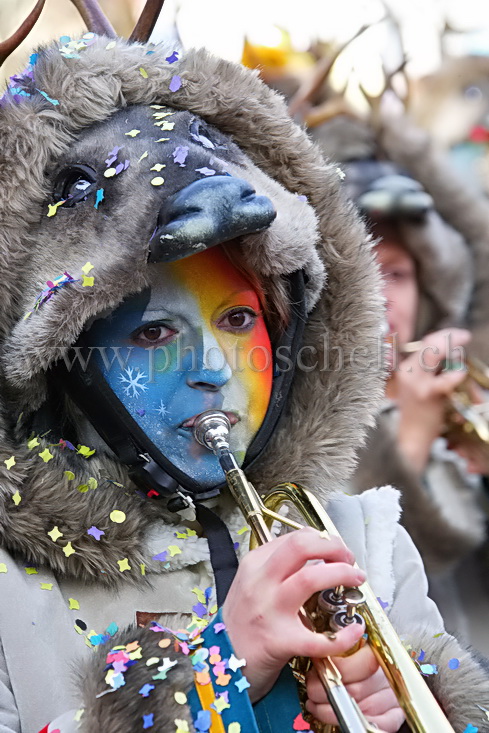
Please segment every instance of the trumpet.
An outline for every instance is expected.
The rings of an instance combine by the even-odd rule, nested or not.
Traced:
[[[484,393],[485,390],[489,390],[489,367],[483,362],[475,357],[471,357],[466,360],[467,373],[466,377],[454,390],[448,399],[443,436],[451,443],[456,444],[468,440],[482,448],[484,453],[489,461],[489,404]],[[423,345],[423,341],[414,341],[404,345],[400,353],[404,356],[421,351]]]
[[[394,692],[413,733],[454,733],[453,729],[422,677],[384,612],[370,586],[366,582],[357,588],[341,588],[327,589],[311,600],[300,610],[301,620],[318,633],[327,633],[326,626],[333,632],[349,623],[363,623],[368,636],[368,641]],[[229,445],[230,423],[226,415],[219,411],[208,410],[196,418],[193,430],[195,439],[215,454],[219,461],[231,493],[252,531],[251,549],[258,544],[263,544],[272,540],[271,526],[275,521],[294,529],[301,529],[302,525],[277,511],[287,502],[297,509],[307,524],[319,530],[327,537],[341,537],[327,513],[312,493],[296,483],[280,483],[261,498],[237,464]],[[374,733],[374,729],[364,717],[359,707],[343,685],[340,672],[331,659],[311,659],[337,718],[341,733]],[[315,731],[324,731],[320,723]]]

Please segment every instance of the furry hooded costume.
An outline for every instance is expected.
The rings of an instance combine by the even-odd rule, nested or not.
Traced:
[[[187,729],[188,709],[174,701],[174,691],[189,691],[191,668],[180,661],[164,683],[154,685],[150,709],[140,687],[148,680],[143,663],[132,664],[120,689],[107,686],[107,652],[119,643],[129,655],[140,645],[146,661],[162,657],[152,629],[131,629],[114,634],[117,627],[158,610],[173,615],[166,623],[179,629],[175,616],[192,607],[184,591],[210,583],[206,540],[186,532],[158,500],[151,501],[136,490],[124,466],[84,422],[79,433],[59,434],[66,405],[53,390],[52,367],[76,340],[87,320],[116,307],[123,299],[147,286],[147,262],[156,214],[168,193],[152,184],[154,164],[175,165],[172,123],[152,129],[152,105],[160,105],[184,126],[197,115],[219,131],[209,153],[203,140],[212,140],[212,127],[187,138],[189,166],[195,153],[199,166],[218,167],[221,161],[273,201],[278,217],[263,232],[243,235],[242,246],[254,270],[280,279],[302,268],[307,280],[305,298],[308,315],[303,337],[302,368],[297,371],[277,429],[248,474],[260,490],[288,476],[312,488],[325,504],[329,503],[339,527],[347,530],[360,563],[379,575],[375,585],[414,647],[440,668],[429,682],[458,732],[473,723],[485,730],[478,704],[489,707],[489,683],[481,666],[451,637],[432,638],[441,629],[439,615],[426,600],[412,614],[407,599],[423,590],[422,570],[407,537],[396,529],[397,498],[390,489],[351,499],[342,495],[330,501],[353,468],[355,452],[383,396],[377,349],[382,316],[378,277],[365,227],[343,195],[337,168],[324,162],[318,150],[286,114],[282,99],[264,86],[253,72],[193,50],[175,63],[171,49],[89,37],[73,48],[55,43],[39,51],[29,72],[13,80],[0,109],[1,169],[2,173],[0,247],[4,286],[1,296],[1,404],[0,517],[4,590],[0,613],[2,726],[5,731],[33,731],[70,707],[85,709],[72,716],[83,731],[127,731],[154,725],[159,730]],[[101,176],[105,198],[97,204],[95,188],[79,208],[65,208],[52,195],[62,166],[88,164]],[[123,146],[130,163],[107,181],[105,159],[114,145]],[[243,525],[224,496],[218,509],[234,532]],[[358,344],[375,368],[359,370],[351,353]],[[132,113],[145,123],[144,136],[134,132]],[[447,666],[450,657],[461,660],[456,674]],[[113,511],[124,513],[125,522],[110,520]],[[367,525],[377,527],[377,548]],[[393,566],[410,557],[401,574]],[[117,622],[107,625],[107,614],[118,615]],[[413,623],[403,625],[401,607]],[[221,133],[233,141],[224,144]]]

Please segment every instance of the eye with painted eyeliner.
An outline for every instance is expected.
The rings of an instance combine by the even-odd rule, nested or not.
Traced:
[[[238,334],[243,333],[247,333],[253,329],[260,314],[250,307],[239,306],[231,309],[224,313],[219,319],[216,324],[219,329]]]
[[[165,324],[156,322],[147,324],[135,331],[131,336],[131,341],[139,346],[147,347],[161,345],[168,343],[179,332]]]

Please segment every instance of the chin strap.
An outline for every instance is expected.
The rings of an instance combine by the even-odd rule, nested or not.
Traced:
[[[197,519],[202,527],[204,535],[207,539],[210,553],[210,560],[214,574],[216,586],[217,603],[220,608],[223,604],[238,569],[238,561],[231,536],[226,525],[217,514],[201,504],[196,504]]]

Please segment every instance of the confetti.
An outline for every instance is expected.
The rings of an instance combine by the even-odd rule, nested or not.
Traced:
[[[18,490],[12,495],[12,499],[15,505],[18,506],[20,503],[22,499],[22,498]]]
[[[115,510],[111,512],[109,516],[111,521],[115,523],[123,523],[126,519],[126,515],[123,511],[117,510]]]
[[[95,449],[91,449],[88,447],[83,445],[79,445],[78,447],[77,445],[77,454],[81,455],[86,458],[87,458],[94,454],[95,453]]]
[[[85,265],[81,268],[82,274],[83,272],[86,276],[93,268],[94,270],[94,267],[89,261],[85,263]]]
[[[382,609],[385,610],[389,605],[389,603],[387,602],[383,602],[381,598],[379,597],[377,597],[377,601],[378,601]]]
[[[51,591],[53,586],[53,583],[42,583],[41,581],[40,586],[42,590],[47,590]]]
[[[32,567],[26,567],[25,570],[27,575],[29,575],[38,574],[38,570]]]
[[[151,713],[149,714],[143,715],[143,729],[146,729],[152,727],[154,723],[154,715],[155,714]]]
[[[188,146],[177,146],[172,154],[174,163],[179,164],[180,167],[185,167],[185,162],[189,152]]]
[[[246,665],[246,660],[244,659],[239,659],[233,654],[232,654],[228,662],[227,667],[233,671],[234,672],[235,672],[240,668]]]
[[[150,169],[150,170],[159,172],[164,168],[167,166],[164,164],[157,163],[151,168]]]
[[[0,573],[7,573],[7,567],[5,563],[0,563]]]
[[[100,204],[104,199],[104,188],[101,188],[96,191],[96,200],[94,206],[97,210]]]
[[[115,41],[111,41],[106,45],[105,49],[108,50],[115,48],[116,44],[116,42]]]
[[[200,710],[197,715],[196,720],[194,720],[194,724],[195,730],[199,733],[206,733],[209,731],[211,724],[211,715],[210,711],[206,710]]]
[[[55,106],[59,105],[59,101],[50,97],[49,97],[47,93],[41,90],[36,88],[36,92],[37,91],[48,101]]]
[[[184,720],[179,719],[175,719],[176,729],[175,733],[189,733],[188,723]]]
[[[128,558],[125,558],[116,562],[118,562],[120,572],[124,572],[126,570],[131,570],[131,566],[129,564]]]
[[[218,714],[222,714],[223,710],[227,709],[231,707],[224,695],[219,695],[210,706],[215,709]]]
[[[82,286],[85,287],[92,287],[94,284],[94,277],[87,277],[86,275],[82,275]]]
[[[9,470],[15,465],[16,465],[15,457],[13,456],[12,455],[9,459],[5,459],[4,462],[7,468],[7,470]]]
[[[140,67],[139,70],[139,72],[143,78],[147,79],[148,78],[148,74],[146,70],[142,67]]]
[[[205,176],[212,176],[216,174],[216,170],[205,167],[202,168],[196,169],[196,172],[200,173]]]
[[[59,538],[64,536],[62,532],[60,532],[58,526],[54,526],[52,530],[47,533],[50,538],[51,538],[53,542],[56,542]]]
[[[63,549],[63,551],[66,557],[68,557],[75,553],[76,552],[74,548],[72,546],[71,542],[68,542],[66,546]]]
[[[64,471],[64,475],[65,475],[68,481],[74,480],[75,476],[75,475],[72,471],[66,470],[68,471]]]
[[[168,551],[170,552],[170,556],[173,557],[178,554],[181,554],[182,550],[176,545],[172,545],[168,546]]]
[[[478,733],[479,729],[471,724],[469,723],[465,729],[464,729],[463,733]]]
[[[245,526],[239,530],[238,530],[237,534],[240,535],[241,535],[251,530],[250,529],[250,528]]]
[[[146,565],[144,563],[140,563],[140,569],[141,575],[145,576],[146,574]]]
[[[54,204],[48,204],[48,210],[47,217],[52,217],[56,215],[58,207],[59,208],[64,202],[65,204],[65,199]]]
[[[306,731],[311,730],[311,728],[310,724],[306,722],[303,718],[302,713],[299,713],[301,714],[297,715],[293,722],[293,730],[296,731]]]
[[[246,689],[250,687],[250,684],[245,676],[242,677],[242,678],[238,680],[234,683],[237,688],[239,692],[243,692]]]
[[[69,598],[68,600],[69,604],[69,610],[79,610],[80,606],[78,601],[77,600],[73,598]]]
[[[164,178],[160,176],[156,176],[158,177],[154,177],[151,181],[151,184],[154,186],[159,186],[163,184],[164,182]]]
[[[163,131],[171,131],[174,129],[175,123],[164,120],[154,123],[156,127],[157,125]],[[169,139],[168,137],[167,140]]]
[[[428,664],[421,664],[420,667],[421,672],[426,675],[430,675],[437,674],[438,670],[436,665]]]
[[[448,667],[453,670],[457,669],[460,665],[460,663],[459,659],[455,658],[451,658],[448,663]]]
[[[164,562],[167,560],[168,552],[166,551],[164,551],[152,557],[152,559],[157,561]]]
[[[95,538],[97,541],[101,539],[99,538],[106,533],[105,532],[92,525],[87,531],[87,534]]]
[[[133,138],[137,136],[140,132],[140,130],[136,129],[132,129],[132,130],[124,134],[127,136],[129,136]]]
[[[46,449],[38,454],[46,464],[49,461],[54,457],[52,453],[50,452],[48,448],[46,448]]]
[[[173,51],[171,55],[165,58],[166,61],[170,64],[174,63],[179,60],[179,55],[177,51]]]
[[[226,628],[225,624],[221,622],[217,622],[219,623],[214,624],[213,630],[214,628],[214,633],[218,634],[219,633],[225,630]]]
[[[241,725],[237,722],[233,722],[228,726],[228,730],[227,733],[241,733]]]
[[[157,142],[165,142],[170,140],[170,138],[161,138],[157,140],[155,141]]]
[[[148,683],[147,683],[139,690],[139,694],[141,694],[143,698],[144,697],[148,697],[150,693],[154,688],[155,690],[155,686]]]
[[[172,77],[172,78],[169,85],[169,89],[171,92],[175,92],[179,90],[180,89],[182,85],[182,81],[180,76],[176,75]]]
[[[187,700],[187,697],[185,693],[180,691],[176,691],[174,694],[174,698],[177,703],[181,705],[186,704]]]

